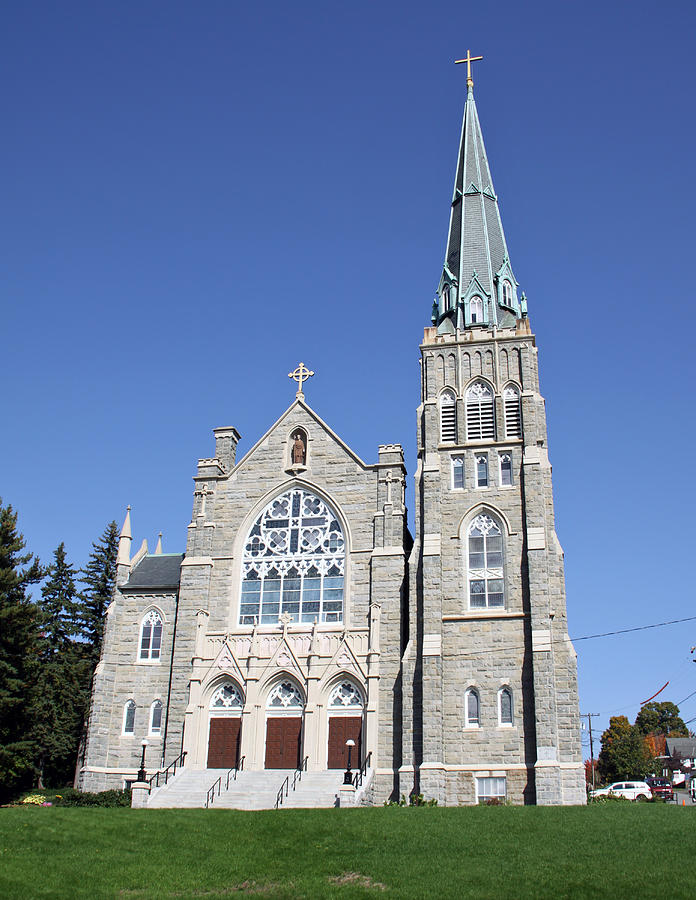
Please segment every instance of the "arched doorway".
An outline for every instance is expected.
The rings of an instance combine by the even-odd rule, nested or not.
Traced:
[[[225,682],[212,695],[209,710],[209,729],[207,767],[228,769],[239,766],[239,759],[241,735],[241,716],[243,704],[242,694],[233,682]]]
[[[348,751],[345,743],[351,738],[356,744],[351,754],[351,765],[358,768],[362,761],[362,732],[364,705],[363,695],[359,688],[350,679],[344,679],[334,686],[330,694],[328,706],[328,732],[327,769],[346,769],[348,761]]]
[[[299,767],[301,762],[304,701],[301,691],[293,681],[286,679],[277,684],[269,693],[266,709],[266,732],[265,769],[294,769]]]

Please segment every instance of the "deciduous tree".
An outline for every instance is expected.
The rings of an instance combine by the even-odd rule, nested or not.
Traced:
[[[636,727],[645,735],[652,734],[658,734],[675,737],[689,737],[689,731],[681,718],[678,706],[671,702],[657,702],[653,701],[646,704],[642,707],[637,716],[635,722]]]
[[[631,725],[627,717],[617,716],[610,719],[609,728],[602,733],[601,748],[598,760],[598,768],[603,779],[610,782],[623,779],[642,778],[654,768],[654,761],[648,750],[643,735],[635,725]]]

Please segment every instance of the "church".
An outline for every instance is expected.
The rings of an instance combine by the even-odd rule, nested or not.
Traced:
[[[371,805],[417,793],[444,806],[481,803],[582,804],[585,800],[575,652],[567,632],[563,553],[555,529],[544,400],[539,389],[538,354],[526,303],[512,268],[479,121],[467,51],[467,91],[445,251],[434,303],[425,305],[421,361],[421,395],[416,409],[415,536],[410,535],[405,504],[406,468],[401,444],[380,444],[371,462],[363,461],[305,400],[306,381],[314,374],[301,363],[290,375],[298,386],[294,402],[240,458],[236,427],[214,427],[213,455],[198,460],[185,553],[133,551],[129,509],[120,535],[116,586],[107,615],[102,653],[95,675],[88,731],[77,783],[85,791],[119,788],[169,767],[173,780],[198,785],[199,805],[207,805],[206,789],[217,783],[217,802],[234,806],[234,793],[244,782],[272,798],[285,783],[286,806],[298,785],[324,780],[332,792],[356,773],[353,801]]]

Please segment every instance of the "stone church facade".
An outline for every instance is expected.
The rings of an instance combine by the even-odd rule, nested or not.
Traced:
[[[121,531],[115,596],[108,610],[102,656],[96,671],[86,747],[78,782],[85,791],[117,787],[135,779],[145,738],[150,772],[186,752],[187,768],[230,768],[322,771],[346,768],[346,740],[355,741],[353,764],[368,762],[369,800],[376,803],[416,791],[445,805],[495,801],[547,804],[585,803],[575,653],[567,633],[563,553],[556,537],[543,396],[539,392],[536,343],[511,266],[469,79],[444,266],[422,345],[414,540],[408,531],[404,495],[406,472],[401,445],[380,445],[375,463],[364,463],[306,403],[300,378],[296,401],[239,461],[235,428],[215,428],[215,456],[199,460],[185,554],[132,552],[130,512]]]

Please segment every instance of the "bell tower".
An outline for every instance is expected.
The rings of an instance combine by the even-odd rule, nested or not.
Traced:
[[[471,63],[477,59],[467,52],[467,92],[451,205],[446,250],[431,316],[421,347],[421,401],[418,411],[418,462],[416,474],[416,535],[410,566],[410,639],[403,658],[404,732],[402,787],[405,793],[412,777],[415,791],[442,804],[489,802],[576,804],[585,802],[575,652],[567,633],[563,551],[556,536],[544,401],[539,388],[538,353],[524,293],[520,293],[509,255],[474,98]]]

